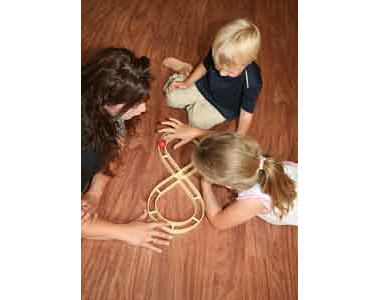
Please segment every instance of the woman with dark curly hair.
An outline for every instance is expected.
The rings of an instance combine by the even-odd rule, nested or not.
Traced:
[[[93,239],[116,239],[125,241],[132,245],[140,246],[160,252],[162,251],[152,244],[161,245],[168,245],[171,236],[164,232],[166,229],[163,224],[145,222],[146,212],[129,224],[115,224],[97,217],[96,209],[106,184],[114,174],[110,167],[111,163],[116,159],[123,144],[134,133],[135,123],[135,117],[146,111],[145,102],[149,96],[151,76],[149,59],[145,56],[137,58],[133,52],[124,48],[109,48],[104,50],[92,61],[82,67],[81,108],[81,160],[81,178],[82,202],[81,206],[82,222],[82,237]]]

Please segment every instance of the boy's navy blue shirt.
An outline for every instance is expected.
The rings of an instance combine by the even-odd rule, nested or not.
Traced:
[[[259,66],[254,62],[248,65],[240,75],[236,77],[221,76],[215,66],[212,55],[211,49],[203,62],[203,64],[207,70],[207,73],[197,81],[195,82],[196,86],[203,96],[228,120],[234,119],[239,116],[241,108],[246,111],[252,113],[255,108],[258,96],[262,87],[262,81]]]

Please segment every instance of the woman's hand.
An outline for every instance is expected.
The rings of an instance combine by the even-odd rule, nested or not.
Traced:
[[[206,131],[185,124],[174,118],[169,118],[169,121],[164,121],[160,123],[169,127],[158,130],[159,133],[166,133],[164,139],[168,142],[172,140],[177,139],[181,140],[180,142],[176,143],[173,147],[174,150],[186,144],[196,138],[204,134]]]
[[[98,206],[96,202],[86,200],[82,199],[81,202],[81,224],[84,224],[88,222],[92,222],[95,221],[98,215],[97,214],[97,206]]]
[[[161,253],[161,249],[154,245],[165,245],[165,246],[169,245],[169,241],[174,237],[168,233],[167,228],[167,224],[161,223],[151,222],[153,223],[147,223],[146,220],[148,214],[145,210],[143,214],[133,221],[127,224],[117,224],[117,232],[114,233],[116,239],[125,241],[133,246],[138,246],[146,248]]]

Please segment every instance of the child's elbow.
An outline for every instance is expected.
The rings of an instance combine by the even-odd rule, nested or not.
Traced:
[[[223,231],[229,228],[226,224],[223,224],[223,223],[216,220],[217,219],[211,219],[213,220],[209,220],[211,225],[212,225],[212,227],[218,231]]]

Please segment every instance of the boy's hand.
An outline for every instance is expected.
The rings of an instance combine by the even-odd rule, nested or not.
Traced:
[[[192,86],[193,84],[190,83],[186,81],[175,81],[171,83],[168,87],[168,92],[170,92],[176,89],[186,89]]]

